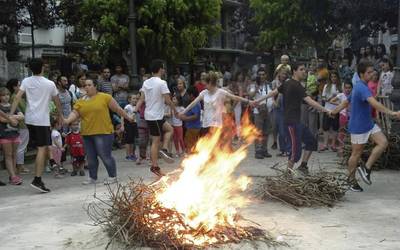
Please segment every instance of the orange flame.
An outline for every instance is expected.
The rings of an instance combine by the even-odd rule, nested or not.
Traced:
[[[183,160],[181,165],[183,169],[179,176],[175,178],[171,175],[164,177],[158,182],[162,187],[156,198],[161,205],[167,208],[174,209],[183,215],[187,225],[196,230],[210,231],[219,226],[235,226],[235,218],[238,213],[238,209],[244,207],[249,203],[249,199],[242,195],[250,182],[249,178],[245,176],[236,177],[234,174],[236,168],[247,155],[247,147],[260,135],[257,129],[251,124],[247,111],[242,120],[241,134],[241,138],[244,142],[238,149],[234,150],[231,143],[235,133],[232,119],[225,119],[223,128],[219,128],[211,131],[197,142],[193,153]],[[210,238],[204,235],[184,235],[187,240],[199,245],[207,243],[209,244],[213,243],[215,239]],[[176,228],[177,232],[182,229]]]

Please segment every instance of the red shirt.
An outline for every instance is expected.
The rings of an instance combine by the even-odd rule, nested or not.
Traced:
[[[195,83],[194,87],[197,89],[198,93],[199,93],[206,89],[206,84],[202,82],[198,81],[200,82]]]
[[[79,133],[75,133],[71,132],[73,133],[68,134],[66,138],[65,142],[70,148],[71,156],[73,157],[84,156],[85,154],[83,140],[80,134]]]

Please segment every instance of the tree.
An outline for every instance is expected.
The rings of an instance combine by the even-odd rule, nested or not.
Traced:
[[[34,30],[40,28],[51,28],[55,26],[58,18],[56,0],[15,0],[16,8],[17,24],[17,29],[24,27],[30,27],[31,34],[32,48],[32,58],[36,57],[35,56],[35,52],[34,45],[35,47],[34,35]]]
[[[137,22],[138,52],[142,60],[148,60],[155,57],[165,58],[169,61],[184,60],[189,60],[194,56],[196,49],[205,45],[209,36],[218,31],[218,27],[214,22],[219,19],[221,4],[221,0],[144,0],[140,1],[136,1],[137,11]],[[120,52],[127,51],[129,47],[128,34],[128,0],[88,0],[86,1],[77,1],[79,8],[75,9],[74,15],[67,14],[63,16],[67,24],[74,25],[83,25],[87,28],[93,29],[98,35],[97,39],[87,41],[93,48],[99,50],[100,54],[105,58],[117,49]],[[62,7],[63,14],[69,12]],[[79,20],[75,20],[75,15],[79,15]],[[65,1],[62,1],[61,5],[66,6]]]
[[[345,0],[250,0],[250,5],[254,12],[254,20],[259,27],[260,31],[260,35],[258,41],[258,46],[264,48],[270,48],[277,45],[311,45],[320,51],[331,43],[331,41],[339,35],[350,33],[353,39],[357,39],[361,35],[369,35],[381,30],[395,25],[397,18],[397,8],[398,0],[355,0],[351,1]]]

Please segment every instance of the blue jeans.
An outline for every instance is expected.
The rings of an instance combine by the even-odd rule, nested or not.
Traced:
[[[275,119],[275,128],[278,133],[279,148],[282,153],[289,153],[290,151],[290,144],[288,134],[288,129],[284,121],[284,116],[283,111],[275,109],[274,111]]]
[[[112,147],[114,139],[114,134],[103,134],[99,135],[95,135],[83,136],[84,144],[88,162],[89,173],[89,177],[92,179],[97,180],[98,164],[99,166],[98,156],[101,159],[108,173],[109,177],[116,177],[117,172],[116,171],[116,163],[111,153],[112,151]]]

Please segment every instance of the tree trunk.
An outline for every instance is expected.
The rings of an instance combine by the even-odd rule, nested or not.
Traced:
[[[34,33],[34,25],[32,23],[32,19],[31,22],[31,27],[30,25],[31,31],[31,44],[32,54],[32,58],[35,58],[35,48]]]

